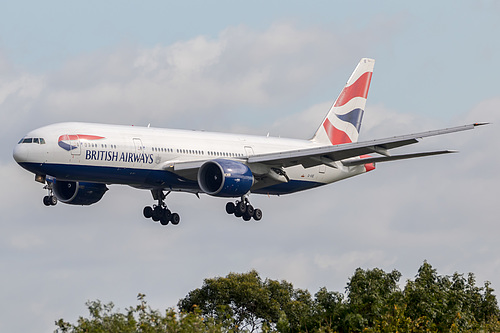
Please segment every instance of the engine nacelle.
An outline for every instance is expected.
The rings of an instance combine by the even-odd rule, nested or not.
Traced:
[[[200,188],[206,193],[210,195],[222,197],[239,197],[247,193],[248,193],[254,182],[253,174],[248,166],[240,162],[222,159],[215,159],[204,163],[199,169],[197,178]]]
[[[53,191],[55,195],[59,201],[67,204],[78,205],[89,205],[93,204],[97,202],[102,198],[104,194],[108,189],[105,184],[81,182],[67,181],[63,181],[55,180],[53,184]]]

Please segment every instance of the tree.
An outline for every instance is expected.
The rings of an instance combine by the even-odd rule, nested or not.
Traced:
[[[440,276],[432,266],[425,261],[420,268],[414,281],[408,281],[404,291],[404,300],[407,305],[407,314],[412,320],[429,322],[431,328],[439,331],[456,330],[460,331],[486,329],[490,327],[498,327],[498,320],[500,313],[496,299],[488,281],[483,288],[475,286],[475,276],[470,272],[466,280],[462,274],[455,273],[451,276]]]
[[[400,305],[403,295],[399,289],[398,282],[401,276],[400,271],[394,270],[389,274],[380,269],[376,268],[372,270],[365,270],[358,268],[347,284],[346,291],[347,291],[349,312],[360,315],[356,329],[360,329],[367,326],[372,326],[377,318],[379,318],[393,308],[395,304]]]
[[[206,332],[210,333],[263,332],[295,333],[302,332],[364,332],[369,333],[412,332],[500,332],[500,312],[494,291],[488,281],[482,287],[476,286],[475,276],[471,272],[466,276],[455,272],[452,276],[442,276],[428,263],[424,261],[414,280],[408,280],[402,291],[398,284],[401,274],[396,269],[389,273],[377,268],[370,270],[357,269],[348,281],[345,294],[331,291],[323,287],[312,297],[308,290],[296,289],[288,281],[263,280],[255,270],[243,274],[231,273],[224,277],[205,279],[202,287],[191,291],[178,304],[179,311],[170,308],[164,311],[153,310],[147,305],[144,295],[139,294],[138,299],[140,303],[121,312],[115,310],[113,303],[104,304],[99,301],[87,302],[89,317],[79,317],[77,324],[71,324],[61,319],[56,322],[58,332],[78,333],[83,332],[165,332],[169,333]]]
[[[244,274],[231,273],[225,277],[221,277],[205,279],[202,287],[192,291],[184,298],[179,301],[178,305],[181,311],[189,312],[198,307],[203,315],[212,318],[217,322],[236,331],[247,330],[251,332],[278,321],[279,315],[279,306],[276,300],[270,297],[270,293],[256,271],[254,270]]]
[[[126,309],[125,313],[116,312],[112,302],[104,304],[100,301],[90,301],[86,303],[89,313],[89,318],[80,317],[76,325],[68,323],[62,319],[56,321],[57,328],[55,332],[66,333],[134,333],[140,332],[145,333],[201,333],[205,332],[210,333],[217,333],[222,332],[221,327],[208,320],[208,321],[201,317],[199,310],[188,314],[178,314],[171,308],[162,313],[160,311],[151,309],[147,304],[144,294],[139,294],[137,299],[141,302],[137,306]]]
[[[328,327],[335,331],[339,331],[341,328],[340,324],[347,310],[347,306],[344,303],[344,295],[338,292],[332,292],[327,290],[326,287],[322,287],[314,296],[314,318],[318,327]]]
[[[202,287],[189,292],[187,296],[179,301],[178,305],[181,311],[191,311],[197,306],[203,315],[212,318],[218,323],[229,329],[236,331],[247,331],[251,332],[278,328],[284,332],[298,332],[303,328],[313,325],[311,321],[312,315],[312,306],[313,302],[310,293],[306,290],[294,289],[292,284],[284,281],[267,280],[263,281],[255,270],[243,274],[231,273],[224,277],[205,279]]]

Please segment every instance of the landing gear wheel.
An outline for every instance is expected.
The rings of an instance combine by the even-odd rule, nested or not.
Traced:
[[[254,220],[256,221],[260,221],[262,218],[262,211],[259,209],[255,209],[253,215]]]
[[[150,190],[154,200],[157,200],[157,204],[152,206],[154,208],[148,206],[144,208],[143,213],[145,218],[152,218],[155,223],[159,221],[161,225],[167,225],[171,222],[174,226],[180,223],[180,216],[176,213],[172,213],[167,207],[165,203],[165,198],[170,192],[165,193],[165,191],[161,189]]]
[[[54,206],[57,204],[58,200],[56,196],[54,196],[53,188],[52,183],[48,182],[47,183],[44,187],[44,189],[48,190],[48,195],[44,196],[43,198],[43,202],[45,206]]]
[[[251,218],[253,216],[254,212],[254,207],[252,205],[248,204],[246,208],[246,214],[244,215],[248,215]]]
[[[240,213],[242,216],[246,211],[246,203],[245,201],[241,201],[236,204],[236,212]]]
[[[235,203],[231,202],[226,203],[226,212],[229,214],[233,214],[237,217],[242,217],[244,221],[248,221],[253,218],[256,221],[260,221],[262,218],[262,211],[259,209],[253,207],[250,203],[248,199],[248,195],[241,196],[241,201],[236,201]]]
[[[234,203],[232,202],[228,202],[226,205],[226,212],[229,214],[234,214],[234,213],[236,209],[236,207]]]
[[[163,214],[163,210],[162,207],[158,206],[157,206],[153,209],[152,219],[156,222],[160,221],[161,218]]]
[[[164,216],[167,221],[170,221],[171,219],[172,214],[170,210],[166,208],[164,210]]]
[[[170,219],[173,225],[178,225],[180,221],[180,217],[179,214],[175,213],[172,214]]]
[[[153,215],[153,211],[152,207],[148,206],[145,206],[143,210],[143,214],[145,218],[151,218]]]
[[[163,215],[160,219],[160,224],[166,226],[164,225],[168,225],[169,221],[170,223],[169,219],[166,218],[166,215]]]

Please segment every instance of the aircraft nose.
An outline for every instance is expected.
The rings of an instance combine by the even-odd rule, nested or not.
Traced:
[[[14,148],[13,152],[13,156],[14,160],[18,163],[21,163],[26,161],[28,156],[28,150],[23,145],[19,144]]]

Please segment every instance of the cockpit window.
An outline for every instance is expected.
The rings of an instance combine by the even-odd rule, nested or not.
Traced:
[[[24,137],[26,138],[22,138],[18,143],[18,144],[31,143],[40,144],[44,144],[46,143],[44,139],[45,138],[30,138]]]

